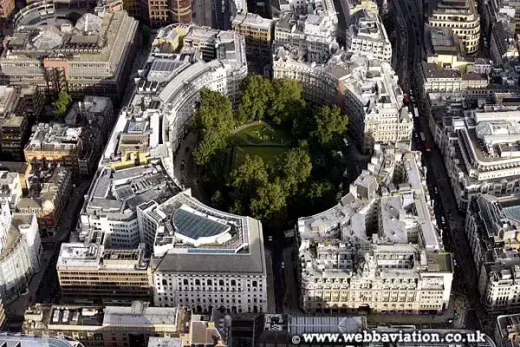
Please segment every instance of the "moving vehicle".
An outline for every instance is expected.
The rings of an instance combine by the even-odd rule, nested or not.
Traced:
[[[417,107],[414,107],[414,116],[415,118],[419,118],[419,112]]]
[[[405,106],[408,106],[410,102],[410,99],[408,95],[406,94],[404,94],[403,98],[403,102]]]
[[[423,142],[426,142],[426,140],[425,136],[423,132],[420,132],[420,137]]]

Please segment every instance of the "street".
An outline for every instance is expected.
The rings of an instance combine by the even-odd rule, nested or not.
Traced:
[[[486,312],[482,312],[477,287],[478,281],[470,249],[464,231],[464,214],[458,210],[442,156],[439,149],[434,146],[433,137],[429,131],[428,120],[422,111],[427,106],[419,96],[416,101],[412,99],[411,108],[416,107],[420,110],[418,118],[414,117],[414,133],[412,137],[412,149],[423,151],[423,163],[427,169],[427,182],[429,191],[434,203],[434,209],[438,225],[443,230],[443,242],[447,251],[453,252],[456,263],[452,293],[452,304],[455,308],[455,320],[454,325],[466,328],[482,329],[485,333],[492,334],[493,327],[490,320],[484,318]],[[413,1],[395,1],[398,15],[403,16],[399,22],[406,23],[408,35],[401,36],[402,39],[408,39],[407,50],[403,50],[403,54],[408,53],[407,59],[397,59],[395,69],[399,74],[402,88],[405,93],[417,96],[421,95],[419,86],[420,80],[417,74],[423,59],[423,24],[424,18],[421,4]],[[419,135],[423,133],[426,141],[422,141]],[[412,36],[416,40],[411,40]]]

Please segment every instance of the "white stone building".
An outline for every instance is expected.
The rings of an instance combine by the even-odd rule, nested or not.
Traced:
[[[18,173],[5,171],[0,171],[0,201],[4,202],[8,204],[11,211],[14,211],[18,203],[22,197],[22,187],[20,177]]]
[[[487,105],[480,109],[465,112],[465,117],[462,122],[457,122],[455,128],[445,130],[445,135],[444,159],[459,208],[464,211],[471,198],[486,192],[495,196],[508,195],[520,192],[520,152],[518,143],[520,139],[520,110],[515,106]]]
[[[263,240],[261,223],[257,220],[219,211],[204,205],[190,196],[188,192],[183,192],[160,205],[152,203],[143,206],[139,217],[145,234],[155,235],[152,263],[154,296],[154,305],[159,306],[179,306],[190,307],[198,312],[224,308],[233,313],[252,312],[267,312],[267,287]]]
[[[275,24],[273,47],[290,46],[292,50],[296,50],[301,55],[306,57],[307,61],[320,64],[326,62],[332,53],[339,49],[339,45],[336,41],[336,33],[338,20],[335,11],[333,1],[315,2],[296,0],[291,2],[291,8],[288,12],[284,10]]]
[[[391,171],[393,166],[393,179],[401,183],[398,188],[393,185],[378,187],[378,176],[366,171],[351,186],[350,193],[336,206],[315,216],[298,219],[297,231],[300,244],[299,251],[301,279],[301,306],[307,313],[325,310],[354,312],[362,310],[377,313],[404,313],[441,312],[447,308],[451,292],[453,270],[451,254],[444,252],[439,232],[436,226],[422,171],[418,166],[419,154],[410,151],[402,156],[396,151],[394,160],[383,167]]]
[[[430,5],[430,12],[428,22],[430,26],[437,27],[444,27],[451,28],[454,34],[458,36],[463,43],[468,54],[472,54],[477,52],[479,48],[480,38],[480,17],[474,0],[453,1],[447,0],[440,0]]]
[[[385,28],[378,14],[364,9],[361,9],[353,14],[351,18],[352,23],[347,31],[346,38],[346,47],[347,51],[363,55],[382,61],[390,62],[392,55],[392,48]]]
[[[356,55],[351,56],[344,52],[338,52],[329,59],[327,63],[318,65],[300,61],[297,56],[280,47],[275,54],[273,64],[274,78],[288,78],[297,80],[303,84],[303,91],[305,99],[318,104],[336,104],[350,117],[349,130],[361,149],[365,152],[371,152],[375,143],[386,143],[409,142],[413,126],[412,118],[407,109],[403,104],[403,93],[397,83],[398,78],[389,63],[376,61],[364,56]]]
[[[144,283],[149,270],[150,282],[146,288],[153,289],[154,304],[158,306],[185,306],[200,311],[222,308],[230,312],[265,312],[267,308],[266,268],[261,223],[251,218],[238,216],[212,209],[192,198],[189,191],[181,192],[182,183],[175,178],[174,156],[191,120],[201,89],[208,88],[225,94],[234,102],[238,101],[241,81],[248,75],[244,39],[235,33],[210,29],[173,26],[161,29],[161,35],[166,37],[169,30],[178,30],[178,35],[184,35],[184,46],[176,52],[170,42],[157,40],[147,61],[136,80],[136,92],[128,106],[122,110],[103,155],[98,172],[88,193],[81,215],[79,232],[73,238],[82,242],[64,245],[58,262],[60,281],[70,295],[77,295],[83,276],[91,278],[96,274],[96,285],[81,290],[92,295],[111,292],[118,281],[131,287],[132,280],[121,278],[134,272],[141,280],[129,297],[146,295]],[[150,266],[141,265],[140,258],[126,262],[123,253],[138,248],[151,257]],[[102,278],[104,272],[113,279],[105,285]],[[80,264],[88,258],[91,267],[82,269]],[[117,257],[110,268],[107,264],[113,256]],[[89,252],[90,247],[97,247],[95,252]]]
[[[479,277],[479,290],[487,311],[494,313],[507,313],[517,312],[520,307],[520,297],[517,293],[520,289],[520,265],[519,254],[520,244],[518,240],[520,236],[520,198],[512,196],[498,198],[488,194],[483,194],[470,202],[466,218],[465,231],[470,244]]]
[[[26,291],[30,282],[31,276],[40,269],[40,260],[42,249],[36,216],[34,214],[26,215],[12,215],[7,204],[8,203],[2,202],[0,216],[0,297],[3,302],[10,302]]]

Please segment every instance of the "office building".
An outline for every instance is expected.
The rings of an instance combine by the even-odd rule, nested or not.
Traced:
[[[5,171],[14,173],[18,174],[21,187],[23,193],[28,193],[28,179],[30,175],[32,168],[30,164],[26,162],[18,162],[0,161],[0,171]]]
[[[479,290],[486,310],[491,313],[512,313],[517,312],[520,305],[520,299],[517,293],[520,287],[520,264],[518,251],[520,247],[517,237],[520,227],[520,222],[516,216],[520,208],[520,199],[514,196],[497,198],[489,194],[484,194],[471,200],[467,213],[465,229],[479,277]]]
[[[150,202],[139,207],[138,216],[142,221],[144,238],[153,241],[154,303],[158,306],[187,306],[198,312],[222,309],[235,313],[248,312],[265,312],[267,307],[266,273],[262,232],[262,227],[259,221],[248,217],[243,217],[211,209],[185,193],[181,193],[160,205]]]
[[[313,64],[302,61],[292,53],[281,47],[274,53],[273,70],[274,78],[289,78],[302,82],[304,98],[311,102],[319,104],[335,104],[341,108],[343,112],[349,116],[349,130],[362,151],[370,153],[376,143],[386,143],[409,142],[413,126],[412,118],[407,109],[403,104],[403,93],[397,83],[397,77],[389,63],[369,59],[367,56],[353,55],[338,51],[326,64]]]
[[[84,125],[84,127],[72,127],[65,124],[61,124],[57,123],[53,124],[41,123],[33,127],[33,132],[24,150],[26,160],[31,163],[34,167],[41,168],[61,166],[70,169],[73,174],[85,176],[93,173],[101,155],[104,141],[103,135],[107,135],[108,130],[113,125],[108,122],[113,120],[104,118],[103,112],[101,115],[92,115],[89,117],[84,114],[83,122],[77,119],[71,120],[75,117],[69,117],[69,121]]]
[[[85,145],[78,159],[78,171],[80,176],[89,176],[94,174],[97,168],[104,146],[108,140],[116,119],[114,112],[113,104],[108,97],[85,96],[84,100],[74,104],[65,118],[65,124],[70,128],[75,128],[79,127],[83,130],[81,136]]]
[[[22,198],[23,192],[22,186],[19,174],[15,172],[0,171],[0,189],[1,187],[0,196],[0,201],[3,203],[7,203],[11,211],[14,211],[20,200]]]
[[[0,21],[6,22],[10,20],[12,15],[15,8],[15,1],[13,0],[2,0],[0,3]],[[5,23],[1,23],[4,24],[5,26]]]
[[[169,4],[169,9],[171,17],[171,22],[175,23],[186,24],[192,24],[192,0],[168,0]]]
[[[230,316],[225,317],[217,311],[212,312],[204,316],[194,314],[188,309],[177,307],[173,308],[157,307],[151,307],[148,302],[135,301],[125,306],[63,305],[35,304],[26,310],[22,330],[25,334],[37,336],[46,336],[56,338],[71,337],[81,343],[85,347],[126,347],[130,346],[177,347],[191,346],[226,347],[226,342],[229,337],[227,323],[231,321]]]
[[[161,308],[149,307],[149,302],[135,301],[127,306],[63,305],[35,304],[26,310],[22,327],[23,333],[38,336],[46,336],[58,338],[66,336],[71,337],[80,342],[85,347],[111,346],[115,347],[134,346],[145,346],[150,336],[158,336],[177,337],[187,330],[184,326],[190,322],[190,312],[179,308]]]
[[[520,342],[520,314],[512,314],[508,315],[501,315],[496,318],[496,322],[494,339],[497,347],[512,347],[517,346]]]
[[[23,160],[24,156],[23,149],[30,135],[31,127],[34,122],[41,112],[44,104],[44,95],[39,91],[37,87],[32,86],[20,88],[21,87],[14,87],[0,86],[0,147],[0,155],[6,160]]]
[[[440,233],[436,226],[431,203],[426,187],[424,175],[419,165],[420,157],[418,152],[402,152],[398,150],[385,153],[384,161],[376,160],[373,168],[378,168],[377,172],[364,171],[351,186],[349,194],[343,197],[339,204],[326,211],[310,217],[299,219],[297,225],[299,244],[300,299],[302,309],[307,312],[318,312],[324,310],[338,312],[404,313],[413,314],[442,312],[447,309],[450,298],[453,275],[453,267],[451,254],[444,252]],[[392,184],[379,186],[378,181],[384,182],[390,172]],[[382,167],[385,174],[379,178],[378,173]]]
[[[24,150],[26,160],[31,163],[33,167],[45,168],[49,165],[54,166],[60,165],[69,169],[78,175],[79,169],[78,159],[84,150],[84,145],[81,128],[70,128],[66,125],[58,123],[54,124],[40,123],[33,128],[33,132],[29,141]]]
[[[2,333],[0,336],[0,345],[7,346],[31,347],[34,346],[49,346],[72,347],[84,347],[81,343],[73,339],[68,337],[58,338],[40,337],[26,336],[22,336],[19,334]]]
[[[340,48],[336,40],[337,20],[336,14],[330,14],[322,8],[326,5],[319,2],[316,3],[319,8],[314,8],[312,4],[309,4],[310,12],[302,0],[296,12],[283,12],[275,25],[274,48],[288,47],[300,57],[306,57],[307,62],[320,64],[325,63],[333,53]],[[330,2],[330,6],[334,9],[332,2]]]
[[[58,227],[62,215],[67,206],[68,200],[72,191],[72,178],[70,170],[61,167],[42,170],[37,168],[28,176],[28,190],[27,195],[21,198],[16,207],[16,213],[29,215],[34,213],[36,215],[38,224],[42,237],[53,237],[58,231]]]
[[[515,19],[515,10],[504,8],[499,10],[499,12],[495,13],[496,16],[494,20],[490,23],[491,27],[489,46],[490,57],[496,65],[502,65],[505,60],[513,60],[518,57],[519,54],[516,48],[514,37],[515,37],[515,28],[517,19]]]
[[[273,20],[263,18],[256,14],[250,13],[239,14],[233,19],[232,24],[234,31],[245,38],[246,55],[249,66],[254,63],[261,63],[266,64],[270,62],[272,55],[272,44],[274,27],[273,24]]]
[[[124,169],[115,170],[109,167],[100,170],[89,192],[80,217],[81,228],[79,234],[79,241],[90,243],[90,242],[104,244],[107,248],[128,249],[136,249],[143,241],[138,219],[138,207],[145,202],[154,201],[159,204],[175,195],[179,190],[161,166],[156,164],[148,164]],[[138,157],[129,161],[135,163]],[[115,194],[108,196],[109,191]]]
[[[511,18],[513,18],[511,25],[514,31],[514,34],[520,34],[520,22],[519,18],[520,12],[520,1],[516,0],[503,0],[499,2],[502,6],[502,8],[507,8],[510,12],[512,9],[512,13]]]
[[[430,63],[422,62],[422,73],[421,75],[423,84],[422,87],[424,95],[431,92],[459,92],[471,89],[486,89],[489,85],[489,75],[478,71],[474,62],[470,64],[458,65],[461,69],[457,68],[453,68],[448,65],[444,67],[437,63]]]
[[[159,28],[168,24],[171,16],[170,13],[169,0],[153,0],[148,2],[148,16],[151,28]]]
[[[6,38],[3,51],[0,57],[0,78],[11,86],[23,86],[30,85],[37,86],[51,96],[55,96],[60,91],[66,91],[76,98],[81,99],[86,95],[110,96],[115,102],[123,95],[135,54],[137,27],[137,21],[122,10],[116,13],[104,13],[101,17],[88,12],[75,23],[55,21],[59,26],[47,25],[48,21],[44,19],[40,25],[34,25],[34,18],[30,16],[18,18],[18,25],[13,35]],[[52,3],[45,13],[56,13]]]
[[[435,3],[430,4],[430,10],[428,24],[432,27],[450,28],[453,32],[462,42],[465,48],[466,54],[473,54],[478,52],[480,43],[480,15],[478,14],[477,7],[474,0],[464,0],[460,1],[450,0],[439,0]]]
[[[134,300],[142,300],[149,301],[151,297],[151,275],[148,262],[145,256],[144,247],[140,246],[135,249],[122,250],[112,249],[105,249],[104,245],[77,243],[64,243],[61,247],[59,258],[56,266],[62,295],[72,302],[76,298],[90,299],[97,303],[127,304]]]
[[[93,184],[88,192],[81,215],[79,232],[73,236],[82,243],[64,245],[58,263],[61,284],[63,279],[63,260],[77,265],[68,270],[78,280],[90,275],[83,259],[95,256],[63,251],[66,247],[101,248],[105,252],[139,249],[152,255],[150,266],[145,269],[152,277],[149,285],[153,290],[155,306],[185,306],[199,312],[220,308],[232,312],[265,311],[267,307],[266,288],[266,275],[261,224],[256,220],[215,210],[194,199],[189,190],[182,192],[176,175],[178,168],[173,165],[173,154],[187,130],[201,88],[209,88],[227,94],[235,104],[240,95],[240,83],[247,74],[244,39],[233,32],[219,31],[208,28],[170,26],[160,30],[147,64],[140,73],[135,94],[130,105],[122,110],[105,151]],[[74,296],[80,295],[81,288],[72,293],[73,282],[62,284],[71,286],[64,290]],[[183,41],[183,49],[175,53],[177,37]],[[99,261],[92,260],[94,270],[101,266]],[[127,267],[126,273],[120,277],[129,276],[134,271]]]
[[[24,215],[17,214],[13,216],[6,202],[2,202],[1,207],[0,226],[0,298],[4,303],[8,303],[15,299],[20,295],[27,292],[32,275],[40,270],[40,258],[42,250],[36,217],[34,214]]]
[[[473,60],[466,57],[465,48],[458,36],[454,35],[452,28],[442,27],[433,27],[426,25],[425,28],[425,45],[427,58],[427,62],[442,66],[450,67],[454,69],[458,69],[465,72],[467,65],[472,63]]]
[[[480,109],[464,111],[464,116],[453,129],[445,129],[444,159],[458,206],[462,210],[466,210],[468,204],[472,197],[485,193],[497,196],[509,195],[520,191],[520,182],[518,178],[519,171],[520,157],[516,150],[516,140],[520,135],[518,124],[520,113],[515,106],[495,105],[487,105]]]
[[[378,14],[364,9],[362,9],[353,13],[350,19],[352,24],[349,27],[346,34],[346,51],[355,53],[375,59],[387,62],[390,62],[392,55],[392,48],[385,28]]]

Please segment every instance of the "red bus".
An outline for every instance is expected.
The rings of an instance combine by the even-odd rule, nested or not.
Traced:
[[[430,152],[431,150],[430,146],[428,142],[429,141],[424,141],[424,145],[426,152]]]
[[[410,102],[410,99],[408,95],[406,94],[404,94],[403,99],[403,104],[406,106],[408,106]]]

